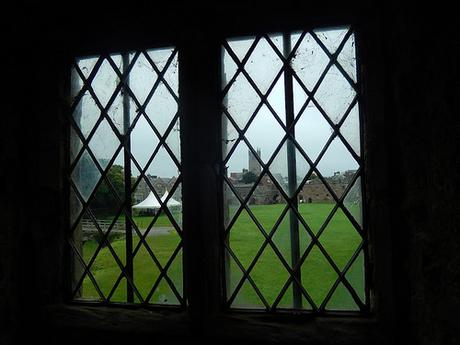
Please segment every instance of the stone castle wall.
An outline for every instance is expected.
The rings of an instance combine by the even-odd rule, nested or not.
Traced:
[[[328,189],[327,189],[323,183],[312,181],[311,183],[305,184],[301,191],[298,193],[298,202],[324,202],[328,201],[332,202],[334,200]],[[282,195],[276,187],[272,184],[266,184],[262,185],[259,185],[254,192],[249,201],[250,204],[254,204],[261,205],[268,204],[285,203]],[[251,189],[251,184],[236,184],[235,187],[236,190],[242,198],[245,198]],[[347,183],[331,183],[329,185],[339,198],[347,187]]]

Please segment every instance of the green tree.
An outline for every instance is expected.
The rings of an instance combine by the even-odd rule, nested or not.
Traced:
[[[120,203],[118,199],[115,195],[113,191],[104,180],[100,185],[91,204],[93,211],[99,215],[108,215],[112,214],[116,212],[120,206]],[[114,165],[109,168],[107,175],[108,179],[121,200],[122,202],[124,199],[124,174],[123,167],[119,165]]]
[[[243,183],[252,183],[256,182],[257,178],[257,175],[250,171],[243,173],[243,175],[241,181]]]

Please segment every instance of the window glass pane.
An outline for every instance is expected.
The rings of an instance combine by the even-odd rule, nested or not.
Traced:
[[[70,136],[70,177],[71,183],[70,200],[72,260],[74,264],[73,281],[73,293],[75,299],[130,303],[146,302],[152,304],[183,305],[182,250],[182,215],[180,125],[178,113],[178,70],[177,49],[167,48],[98,57],[77,59],[71,72],[71,88],[72,104]]]
[[[231,39],[222,46],[223,66],[223,163],[225,167],[223,208],[225,228],[227,303],[230,308],[253,308],[271,310],[290,308],[318,311],[327,310],[359,310],[365,306],[363,229],[362,224],[362,210],[360,124],[357,90],[356,57],[353,32],[348,26],[287,34]]]

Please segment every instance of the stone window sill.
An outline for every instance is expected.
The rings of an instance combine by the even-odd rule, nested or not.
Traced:
[[[163,340],[166,344],[202,344],[204,340],[221,344],[244,344],[248,343],[283,344],[382,344],[386,342],[379,333],[378,321],[373,317],[335,316],[283,315],[244,313],[231,313],[218,315],[200,322],[194,322],[186,312],[167,310],[129,309],[114,307],[64,305],[46,306],[43,315],[44,329],[53,332],[53,336],[62,335],[61,339],[67,344],[69,339],[76,344],[100,343],[115,344],[121,343],[133,344],[139,341]]]

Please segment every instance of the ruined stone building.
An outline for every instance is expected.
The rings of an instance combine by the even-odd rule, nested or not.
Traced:
[[[332,201],[334,200],[330,192],[325,186],[318,178],[314,180],[310,181],[303,186],[302,190],[299,194],[299,201],[304,202]],[[336,183],[332,182],[329,185],[336,194],[340,196],[345,190],[348,184],[344,183]]]

